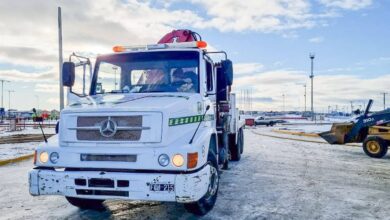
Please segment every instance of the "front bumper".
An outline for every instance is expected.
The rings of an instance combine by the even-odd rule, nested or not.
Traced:
[[[185,203],[197,201],[205,195],[208,189],[210,178],[210,166],[206,165],[198,171],[184,174],[150,173],[107,172],[91,171],[61,171],[34,169],[29,172],[29,188],[30,194],[34,196],[45,195],[58,195],[82,198],[112,200],[110,199],[130,200],[165,201]],[[151,191],[151,184],[174,184],[174,188],[166,191]],[[97,180],[101,184],[91,184]],[[124,182],[129,184],[122,184]]]

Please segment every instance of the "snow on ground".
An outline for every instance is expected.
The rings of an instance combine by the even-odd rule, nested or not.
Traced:
[[[10,159],[29,154],[33,153],[34,149],[38,146],[39,142],[29,142],[25,143],[7,144],[0,144],[0,160]]]
[[[20,156],[29,154],[33,153],[34,149],[38,146],[40,142],[28,142],[26,143],[2,144],[0,144],[0,160],[15,158]],[[5,131],[1,132],[0,130],[0,138],[14,135],[27,134],[41,134],[41,129],[27,128],[26,129],[19,131],[9,132]],[[45,135],[46,134],[53,134],[55,133],[55,129],[53,128],[44,128]]]
[[[338,219],[388,219],[390,207],[390,196],[389,192],[390,178],[390,157],[386,155],[385,159],[373,159],[366,156],[360,148],[350,147],[339,145],[329,145],[278,139],[258,135],[252,132],[263,133],[266,128],[245,129],[245,144],[243,157],[240,162],[232,163],[229,170],[223,171],[217,202],[213,210],[201,219]],[[182,205],[171,203],[155,203],[114,201],[106,202],[107,211],[101,212],[80,210],[68,204],[64,198],[59,196],[49,196],[33,197],[28,194],[28,182],[27,173],[32,167],[31,161],[0,167],[0,211],[2,219],[178,219],[195,219],[195,217],[185,211]]]
[[[308,133],[319,133],[327,131],[331,131],[330,130],[332,126],[331,124],[319,124],[315,125],[295,125],[283,126],[283,125],[276,129],[283,130],[287,130],[303,132]]]
[[[39,127],[35,128],[31,127],[28,127],[22,130],[14,131],[10,132],[6,130],[0,130],[0,137],[7,136],[15,135],[20,134],[40,134],[42,133]],[[55,134],[55,128],[43,128],[45,134]]]

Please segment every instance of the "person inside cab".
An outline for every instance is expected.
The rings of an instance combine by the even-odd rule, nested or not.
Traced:
[[[180,92],[184,92],[193,93],[197,92],[198,88],[198,83],[197,75],[195,72],[191,71],[185,71],[184,72],[182,68],[178,68],[173,72],[172,77],[172,84],[177,91]]]

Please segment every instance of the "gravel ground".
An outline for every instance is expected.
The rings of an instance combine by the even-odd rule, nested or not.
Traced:
[[[328,145],[277,139],[258,135],[252,132],[261,133],[265,127],[245,131],[245,147],[242,159],[239,163],[233,163],[230,169],[223,172],[216,207],[202,219],[378,219],[389,219],[390,209],[390,195],[389,191],[390,183],[390,160],[388,155],[383,159],[373,159],[366,156],[360,148],[335,145]],[[31,166],[31,161],[0,167],[0,219],[133,219],[196,219],[193,215],[186,213],[181,205],[169,203],[117,202],[106,202],[108,210],[104,212],[82,211],[68,204],[64,198],[55,196],[33,197],[28,194],[27,173]]]

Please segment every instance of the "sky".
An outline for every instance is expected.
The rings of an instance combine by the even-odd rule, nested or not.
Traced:
[[[92,1],[78,0],[57,1],[35,0],[26,1],[2,0],[0,4],[0,79],[9,80],[4,85],[4,106],[8,109],[9,93],[11,97],[11,109],[28,110],[34,107],[49,110],[59,108],[57,7],[62,6],[63,22],[63,47],[65,60],[74,52],[94,58],[98,54],[111,53],[113,45],[134,45],[155,43],[165,34],[174,29],[190,29],[198,32],[209,45],[209,50],[225,50],[234,64],[234,84],[233,89],[240,97],[244,90],[252,91],[252,110],[271,111],[284,110],[304,110],[304,84],[307,89],[307,109],[310,109],[310,63],[309,54],[314,52],[314,109],[325,113],[328,109],[350,111],[352,101],[355,108],[362,107],[370,98],[375,100],[374,111],[383,109],[383,92],[389,92],[390,74],[390,30],[388,26],[390,19],[390,1],[358,0],[247,0],[243,1],[229,0],[142,0],[96,0]],[[239,102],[241,108],[249,108],[240,98]]]

